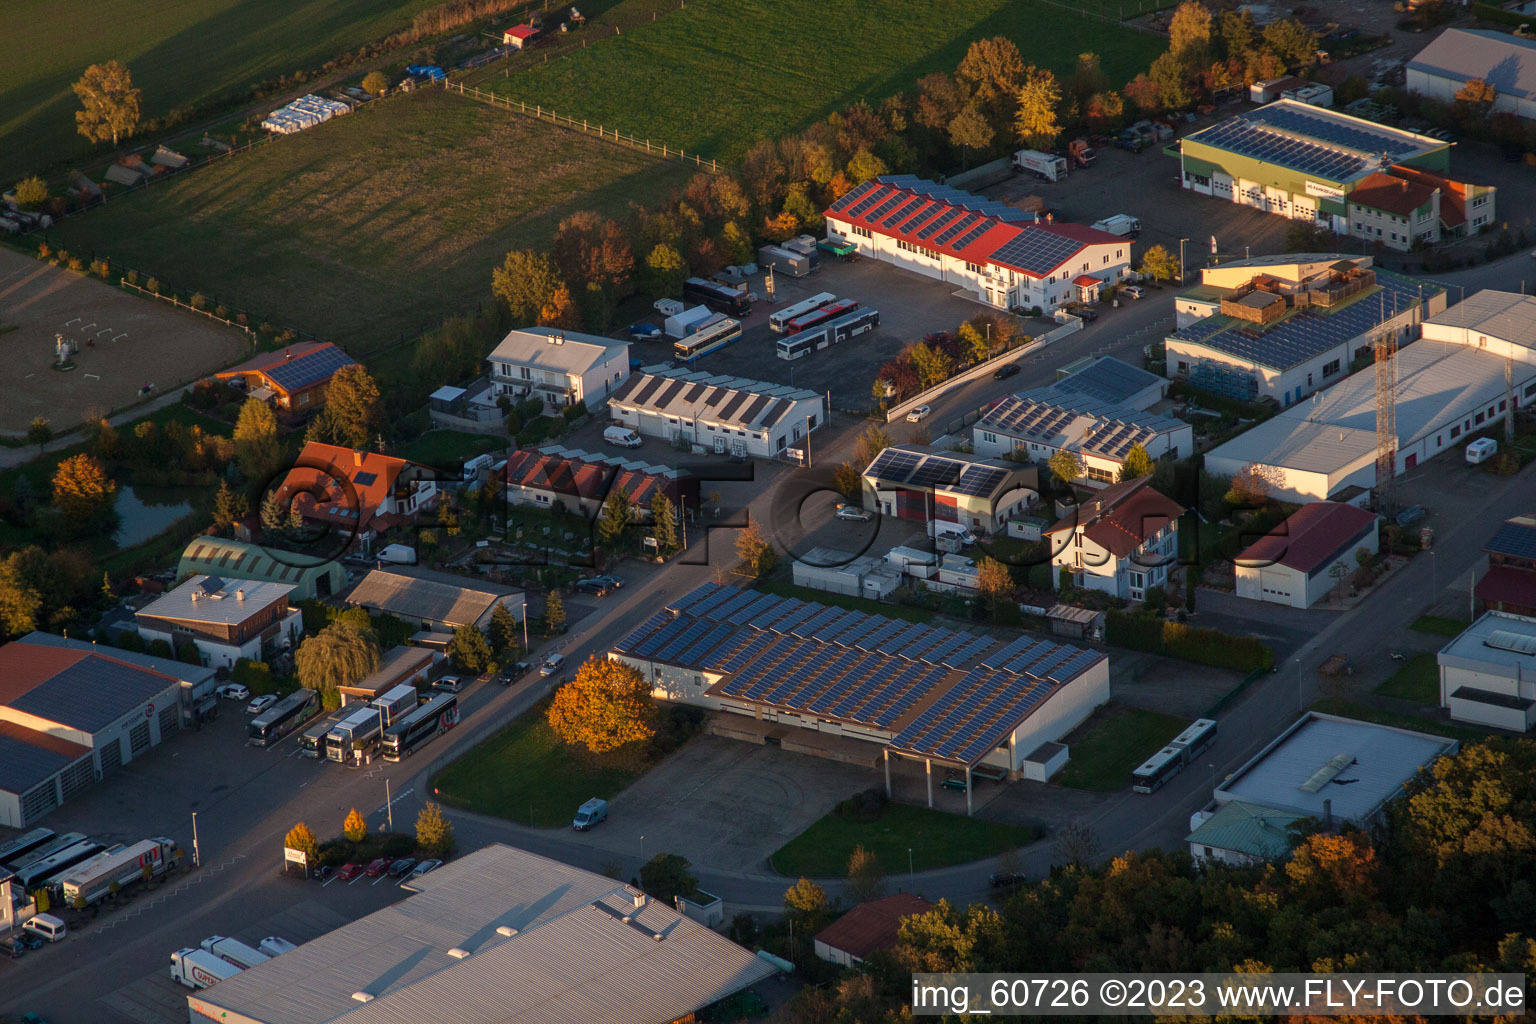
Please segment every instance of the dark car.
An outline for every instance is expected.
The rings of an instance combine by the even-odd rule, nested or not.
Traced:
[[[497,681],[502,685],[509,686],[525,675],[533,668],[529,662],[519,661],[508,668],[501,671],[497,677]]]
[[[1006,379],[1020,373],[1020,367],[1015,363],[1011,363],[997,369],[993,374],[993,378],[999,380]]]
[[[388,869],[388,874],[392,877],[398,878],[403,876],[410,872],[414,867],[416,863],[415,858],[403,858],[397,859],[391,863]]]
[[[1092,322],[1096,320],[1098,316],[1097,312],[1090,308],[1085,307],[1074,310],[1074,314],[1086,322]]]
[[[1027,881],[1026,875],[1018,873],[992,873],[988,881],[993,889],[1011,889],[1023,884]]]
[[[25,955],[26,949],[24,945],[17,943],[13,940],[0,940],[0,956],[15,958],[19,958]]]
[[[598,579],[584,579],[574,584],[573,589],[580,593],[588,593],[598,597],[606,596],[610,588],[606,582]]]
[[[363,871],[367,876],[376,878],[382,875],[387,871],[391,864],[389,860],[385,858],[377,858],[369,863]]]
[[[25,931],[19,931],[12,938],[12,942],[27,950],[41,950],[45,944],[45,940],[39,936]]]

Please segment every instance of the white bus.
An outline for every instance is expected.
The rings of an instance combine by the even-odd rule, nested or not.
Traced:
[[[880,316],[877,310],[865,308],[777,341],[777,354],[779,358],[787,360],[797,359],[872,330],[880,324]]]
[[[383,736],[381,754],[384,760],[397,762],[410,755],[418,748],[459,722],[458,695],[446,693],[434,697],[403,716],[386,730]]]
[[[832,293],[823,292],[800,302],[771,313],[768,319],[769,329],[775,333],[784,333],[788,322],[837,300]]]
[[[1185,764],[1184,749],[1169,745],[1163,748],[1133,771],[1133,792],[1150,794],[1158,789],[1181,770]]]
[[[676,343],[674,347],[676,360],[690,362],[725,346],[739,339],[742,333],[741,321],[717,315],[703,322],[699,329]]]
[[[22,862],[30,854],[46,845],[55,838],[55,834],[51,829],[39,828],[24,834],[0,847],[0,872],[12,862]]]
[[[19,868],[15,873],[16,881],[27,891],[47,886],[50,880],[67,873],[71,868],[105,850],[101,843],[83,839],[46,857]]]
[[[1186,764],[1197,758],[1215,742],[1218,730],[1216,721],[1202,718],[1197,720],[1170,742],[1169,746],[1181,749]]]

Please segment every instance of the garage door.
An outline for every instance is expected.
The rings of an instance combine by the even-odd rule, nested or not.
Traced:
[[[22,818],[20,825],[24,826],[39,819],[58,806],[57,788],[54,779],[49,780],[25,794],[20,801]]]
[[[64,793],[66,800],[87,787],[94,781],[94,766],[92,760],[88,757],[82,759],[64,770],[60,776]]]
[[[121,767],[122,761],[120,739],[113,739],[102,748],[100,757],[102,773],[105,777]]]

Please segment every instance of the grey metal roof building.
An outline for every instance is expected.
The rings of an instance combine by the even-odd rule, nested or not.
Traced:
[[[1124,362],[1112,356],[1104,356],[1076,371],[1061,377],[1052,385],[1057,391],[1081,396],[1109,404],[1128,406],[1137,409],[1144,409],[1165,395],[1169,381],[1151,372]]]
[[[1497,98],[1492,108],[1494,112],[1510,112],[1526,118],[1536,117],[1536,41],[1499,31],[1447,28],[1406,64],[1405,85],[1410,90],[1450,101],[1465,83],[1474,79],[1483,79],[1496,90]]]
[[[506,1024],[667,1024],[773,975],[776,967],[700,924],[612,879],[496,843],[451,862],[413,883],[420,892],[188,998],[191,1019],[234,1024]]]
[[[1441,704],[1448,709],[1451,719],[1527,733],[1536,727],[1536,619],[1497,611],[1487,611],[1437,654]]]
[[[524,615],[525,600],[521,591],[502,585],[411,567],[371,570],[345,598],[347,604],[389,614],[429,629],[436,628],[451,631],[463,625],[485,625],[497,604],[505,604],[518,620]]]
[[[763,457],[781,454],[828,418],[825,400],[822,394],[800,388],[732,376],[711,374],[682,367],[647,366],[621,386],[608,401],[616,420],[644,435],[687,441],[720,451]]]
[[[1219,806],[1235,800],[1321,819],[1328,816],[1363,826],[1369,824],[1420,770],[1439,757],[1457,751],[1458,741],[1442,737],[1309,711],[1221,784],[1214,794]]]

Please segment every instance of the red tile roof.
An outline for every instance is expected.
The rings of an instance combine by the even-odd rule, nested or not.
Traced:
[[[1344,547],[1372,529],[1377,518],[1375,513],[1347,504],[1335,502],[1316,502],[1303,507],[1265,536],[1258,540],[1236,557],[1237,564],[1246,567],[1257,567],[1276,564],[1301,572],[1309,572],[1335,559]]]
[[[538,30],[527,24],[521,24],[505,30],[504,36],[511,36],[517,38],[530,38],[537,34]]]
[[[815,936],[816,941],[860,959],[865,959],[874,952],[896,946],[901,921],[907,917],[928,912],[934,905],[920,897],[909,893],[899,893],[874,901],[856,906]]]
[[[1147,477],[1106,487],[1084,502],[1075,514],[1067,516],[1048,529],[1045,533],[1073,532],[1080,527],[1089,540],[1118,558],[1126,557],[1133,553],[1147,540],[1176,520],[1186,511],[1182,506],[1153,489]]]
[[[535,450],[519,450],[509,458],[505,471],[505,478],[508,484],[584,499],[600,499],[606,496],[616,468],[602,463],[589,463]]]
[[[1404,165],[1395,165],[1387,172],[1396,177],[1415,182],[1425,187],[1439,188],[1441,192],[1440,219],[1445,226],[1455,228],[1466,222],[1466,203],[1469,186],[1423,169]]]
[[[1528,608],[1536,608],[1536,571],[1510,566],[1497,565],[1491,566],[1474,587],[1474,596],[1477,600]]]
[[[1379,172],[1374,172],[1359,182],[1349,195],[1347,202],[1399,216],[1408,217],[1431,201],[1436,190],[1432,187],[1400,177]]]
[[[1100,279],[1090,275],[1082,274],[1073,279],[1073,284],[1078,286],[1091,287],[1105,283]]]
[[[394,491],[401,473],[409,463],[403,459],[310,441],[304,447],[279,490],[279,500],[286,501],[290,496],[305,516],[340,523],[357,523],[360,528],[367,528],[379,508]],[[348,481],[349,488],[340,483],[341,479]]]

